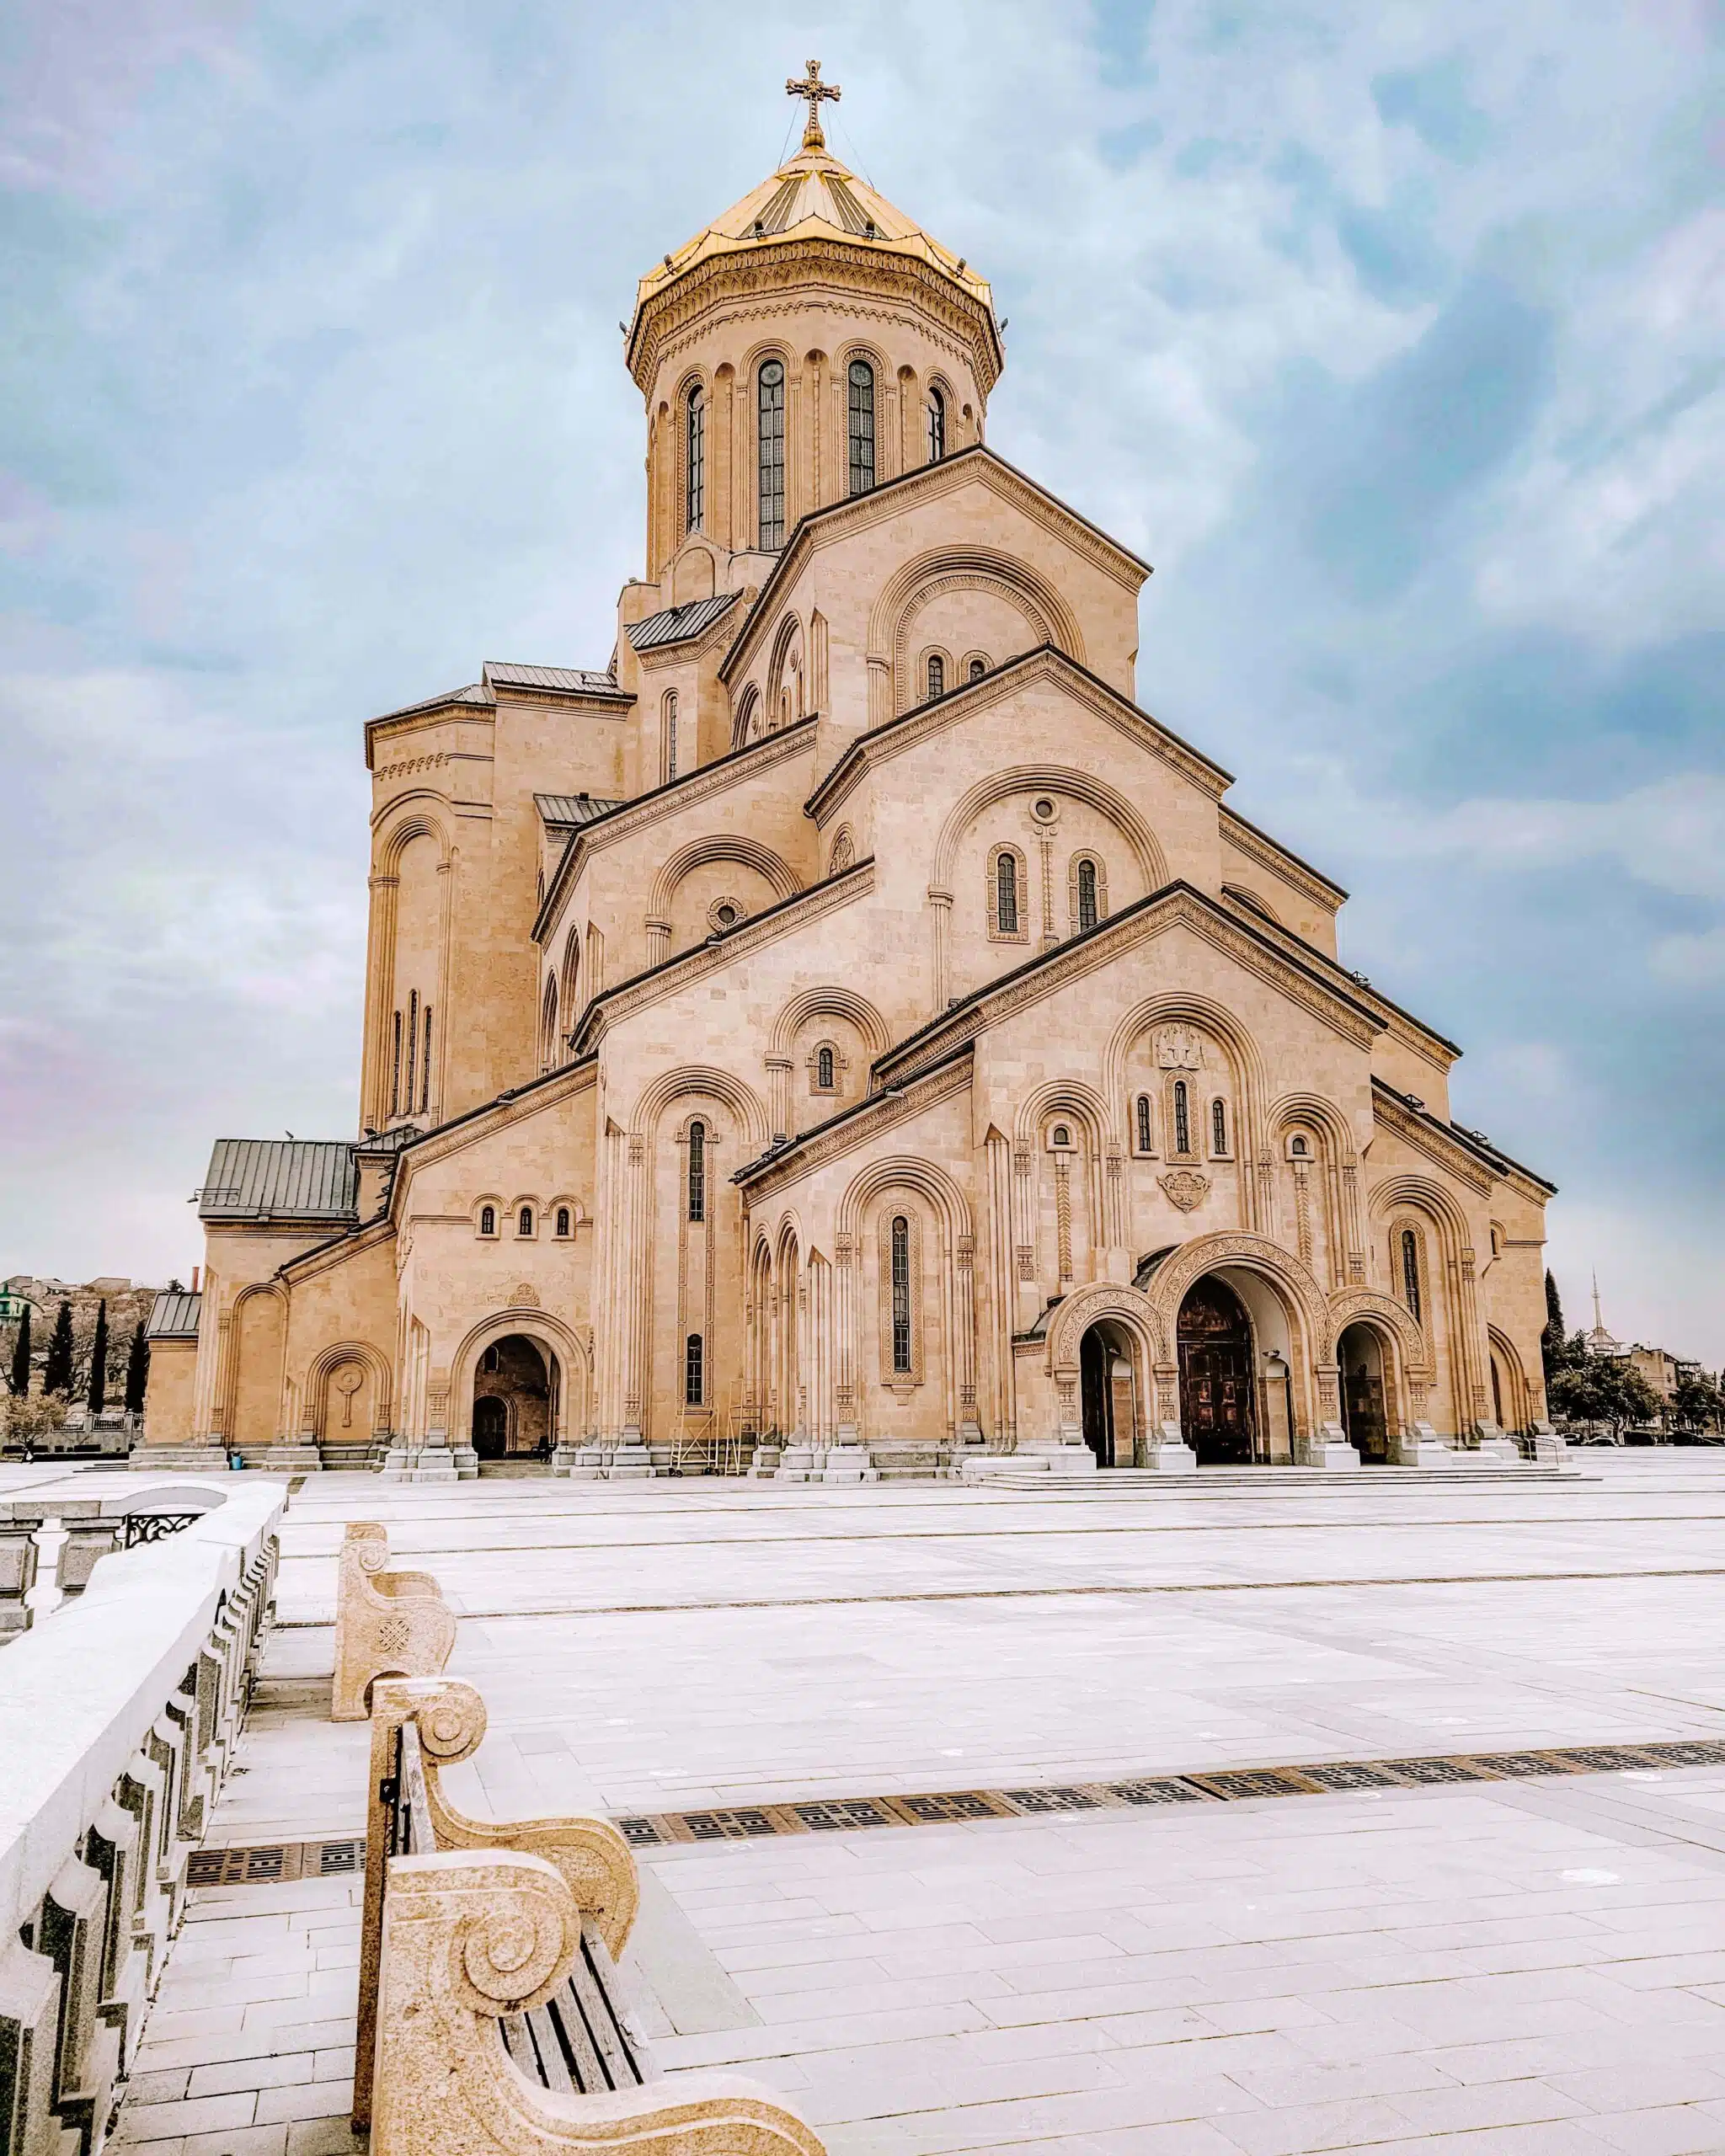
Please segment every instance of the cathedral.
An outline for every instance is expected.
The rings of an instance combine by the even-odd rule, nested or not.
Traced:
[[[207,1243],[193,1292],[158,1299],[142,1462],[366,1466],[416,1481],[531,1464],[582,1478],[722,1471],[803,1482],[1039,1477],[1263,1466],[1459,1468],[1555,1455],[1541,1387],[1543,1180],[1449,1115],[1453,1045],[1337,957],[1341,888],[1227,805],[1231,774],[1143,707],[1136,680],[1143,561],[986,446],[986,403],[1004,366],[1001,328],[985,279],[834,158],[820,121],[830,88],[810,62],[801,151],[640,280],[625,351],[646,418],[645,571],[621,590],[615,650],[601,666],[488,662],[475,680],[371,718],[370,908],[357,1136],[217,1141],[198,1201]]]

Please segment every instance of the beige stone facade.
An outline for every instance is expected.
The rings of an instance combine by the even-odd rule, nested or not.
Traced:
[[[391,1473],[446,1476],[489,1454],[538,1452],[574,1474],[650,1472],[693,1457],[801,1479],[991,1471],[991,1465],[1431,1464],[1540,1424],[1544,1182],[1448,1113],[1453,1046],[1337,960],[1338,886],[1228,808],[1229,775],[1138,703],[1138,600],[1147,566],[985,446],[985,409],[1003,355],[987,284],[830,157],[813,128],[800,154],[642,282],[627,354],[647,413],[646,575],[622,590],[613,660],[595,670],[490,663],[475,683],[371,721],[371,922],[356,1143],[223,1142],[201,1198],[209,1239],[192,1379],[150,1406],[150,1442],[387,1459]]]

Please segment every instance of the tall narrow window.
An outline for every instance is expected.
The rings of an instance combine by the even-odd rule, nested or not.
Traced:
[[[697,383],[688,392],[686,407],[686,531],[692,532],[701,530],[704,515],[705,406],[702,388]]]
[[[519,1208],[517,1227],[518,1235],[522,1237],[531,1237],[534,1230],[534,1216],[531,1206],[524,1204]]]
[[[421,1113],[428,1112],[430,1070],[432,1030],[432,1010],[428,1001],[422,1013],[423,1032],[419,1107]]]
[[[912,1371],[910,1232],[908,1219],[902,1215],[893,1218],[890,1231],[892,1369],[895,1374],[907,1374]]]
[[[987,671],[986,662],[980,657],[973,657],[969,663],[968,672],[968,679],[971,681],[980,680]]]
[[[1400,1249],[1404,1299],[1411,1315],[1418,1323],[1423,1321],[1418,1241],[1413,1229],[1403,1229],[1400,1237]]]
[[[1226,1107],[1223,1100],[1217,1098],[1211,1102],[1211,1144],[1213,1155],[1224,1157],[1228,1151]]]
[[[393,1015],[393,1036],[390,1113],[393,1117],[400,1112],[403,1044],[403,1013],[398,1009]]]
[[[697,1120],[690,1124],[688,1134],[687,1193],[687,1218],[692,1222],[704,1222],[706,1191],[706,1131],[704,1123]]]
[[[481,1208],[479,1220],[479,1233],[483,1237],[494,1237],[497,1232],[497,1216],[494,1206],[488,1204]]]
[[[567,1239],[572,1232],[571,1211],[568,1207],[559,1207],[556,1212],[554,1233],[558,1239]]]
[[[757,376],[758,543],[762,549],[777,550],[784,544],[785,485],[785,380],[783,362],[773,358],[762,363]]]
[[[1140,1154],[1149,1154],[1152,1150],[1151,1106],[1148,1094],[1141,1094],[1137,1097],[1135,1118],[1137,1149]]]
[[[678,701],[676,691],[666,691],[664,701],[663,713],[665,778],[667,782],[675,780],[678,774]]]
[[[945,659],[937,653],[929,656],[927,665],[927,693],[930,701],[945,693]]]
[[[996,914],[998,931],[1002,935],[1016,935],[1018,930],[1019,906],[1016,857],[1009,851],[1001,851],[996,863]]]
[[[947,416],[944,394],[938,387],[931,387],[927,408],[927,461],[931,463],[941,461],[947,452]]]
[[[817,1086],[823,1092],[834,1091],[836,1076],[834,1050],[829,1046],[823,1045],[817,1053]]]
[[[704,1404],[704,1342],[701,1334],[690,1334],[686,1340],[685,1384],[685,1402],[687,1406],[699,1406]]]
[[[407,1113],[413,1113],[417,1091],[417,1048],[419,1028],[419,998],[417,990],[410,991],[407,1029],[408,1060],[404,1102]]]
[[[849,491],[853,496],[873,488],[876,476],[875,438],[875,384],[873,367],[864,360],[852,360],[848,371]]]
[[[1077,866],[1077,926],[1081,931],[1096,927],[1097,921],[1097,882],[1095,862],[1081,859]]]
[[[1191,1152],[1189,1105],[1189,1089],[1184,1079],[1174,1081],[1173,1090],[1174,1150],[1183,1156]]]

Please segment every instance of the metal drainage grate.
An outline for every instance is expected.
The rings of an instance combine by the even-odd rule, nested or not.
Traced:
[[[1081,1814],[1101,1810],[1247,1801],[1309,1795],[1444,1787],[1545,1776],[1725,1764],[1725,1742],[1693,1741],[1477,1753],[1213,1770],[1090,1784],[825,1800],[620,1817],[616,1822],[633,1846],[641,1848],[708,1844],[885,1826],[946,1824],[980,1820]]]
[[[364,1838],[347,1838],[339,1840],[281,1844],[247,1848],[210,1848],[195,1851],[187,1860],[186,1881],[189,1886],[211,1886],[273,1883],[353,1875],[363,1866]]]
[[[1693,1740],[1221,1769],[1084,1784],[824,1799],[618,1817],[615,1822],[633,1848],[727,1844],[789,1835],[1009,1819],[1086,1815],[1098,1812],[1365,1791],[1409,1790],[1560,1775],[1725,1765],[1725,1742]],[[273,1883],[355,1874],[364,1865],[364,1838],[199,1850],[188,1860],[187,1884],[208,1887]]]

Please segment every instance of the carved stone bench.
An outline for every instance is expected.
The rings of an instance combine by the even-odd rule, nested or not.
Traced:
[[[472,1755],[484,1732],[484,1706],[472,1688],[450,1680],[382,1682],[375,1689],[354,2125],[371,2130],[371,2156],[498,2156],[625,2148],[633,2156],[825,2156],[818,2137],[768,2092],[739,2077],[702,2073],[663,2079],[632,2013],[616,1966],[635,1913],[638,1885],[633,1854],[610,1822],[585,1817],[504,1822],[474,1821],[455,1810],[440,1787],[439,1768]]]
[[[339,1558],[332,1719],[339,1721],[366,1719],[368,1688],[380,1677],[434,1676],[446,1666],[455,1640],[456,1618],[445,1604],[436,1579],[430,1572],[388,1569],[387,1530],[378,1522],[350,1523]]]

